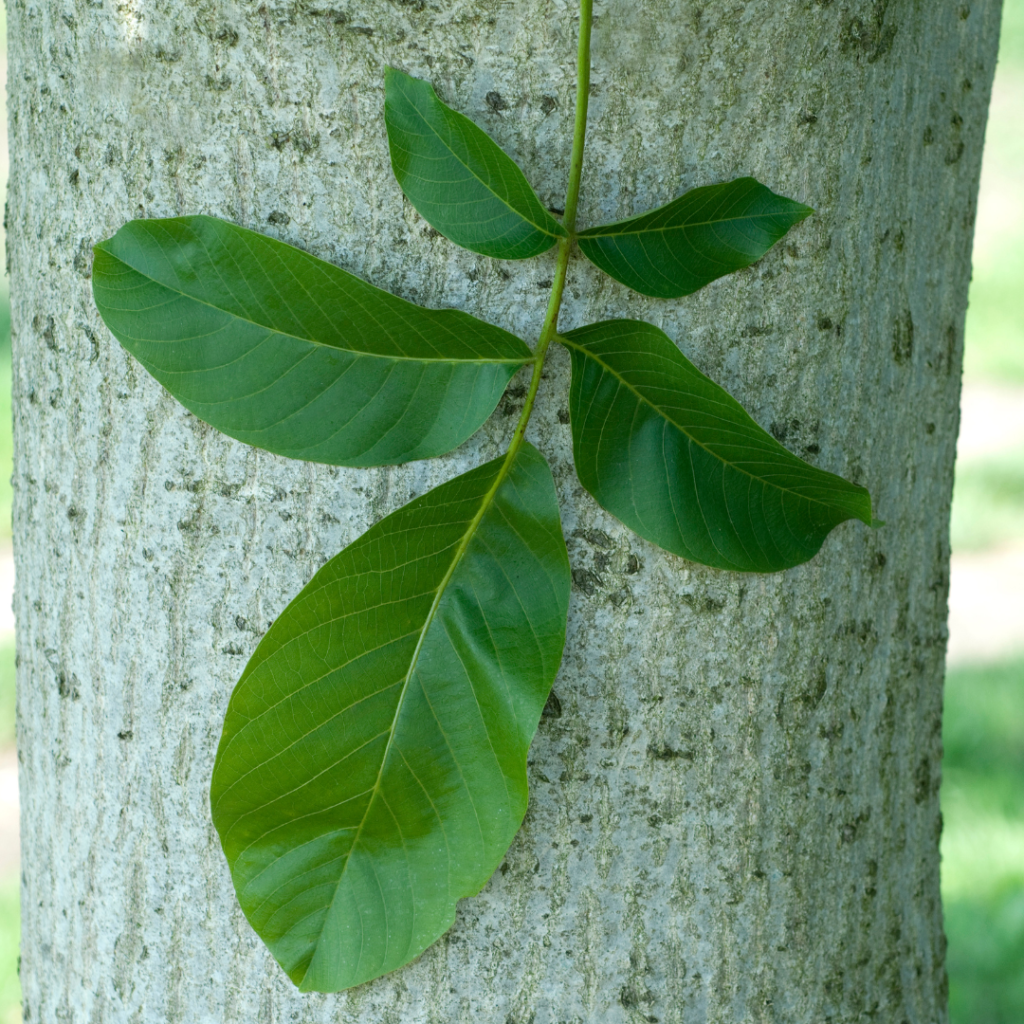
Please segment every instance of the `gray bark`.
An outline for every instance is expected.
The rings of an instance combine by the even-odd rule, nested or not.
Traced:
[[[642,211],[690,187],[749,173],[818,210],[758,265],[679,303],[641,300],[578,260],[571,266],[562,328],[617,315],[653,320],[798,454],[871,488],[884,529],[842,526],[809,565],[769,578],[708,571],[653,549],[601,512],[574,481],[566,416],[568,359],[553,355],[530,432],[555,468],[575,577],[566,656],[555,686],[562,713],[545,717],[531,753],[531,811],[505,862],[479,897],[462,902],[453,930],[409,968],[344,995],[300,996],[240,915],[208,812],[207,786],[228,694],[260,635],[321,563],[409,497],[501,451],[519,403],[507,398],[481,435],[441,461],[363,472],[294,463],[244,447],[197,422],[126,356],[102,325],[90,297],[90,247],[132,217],[208,212],[284,238],[414,301],[462,308],[532,339],[540,326],[554,257],[506,265],[460,251],[429,229],[404,200],[389,171],[382,118],[382,67],[389,62],[426,77],[513,153],[548,204],[561,206],[571,133],[576,11],[563,0],[400,1],[9,0],[11,175],[7,217],[14,328],[16,593],[23,854],[22,977],[25,1019],[34,1022],[535,1022],[943,1022],[946,1018],[938,852],[941,693],[948,570],[948,519],[975,194],[1000,12],[1000,0],[723,1],[600,2],[581,225]]]

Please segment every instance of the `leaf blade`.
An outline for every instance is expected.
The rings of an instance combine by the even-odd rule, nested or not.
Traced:
[[[691,189],[669,204],[635,217],[582,231],[577,238],[581,250],[593,263],[621,283],[645,295],[662,298],[676,298],[691,294],[714,280],[755,263],[794,226],[813,212],[810,208],[775,193],[748,176],[725,183]]]
[[[441,102],[430,83],[389,67],[385,77],[385,116],[392,167],[402,190],[425,220],[449,240],[472,251],[500,259],[527,259],[548,250],[567,231],[543,206],[518,166],[474,122]]]
[[[457,899],[478,892],[500,861],[526,810],[525,757],[562,654],[570,575],[550,471],[537,450],[525,445],[491,497],[501,459],[464,474],[392,514],[327,563],[275,622],[255,652],[231,698],[211,784],[211,808],[244,912],[283,967],[304,990],[335,991],[375,977],[411,960],[451,925]]]
[[[814,556],[833,528],[851,517],[872,525],[870,497],[865,489],[801,461],[760,428],[727,392],[697,370],[658,327],[639,321],[617,320],[581,328],[558,338],[569,349],[572,363],[570,406],[574,455],[579,480],[597,502],[641,536],[678,555],[713,567],[748,572],[776,572],[799,564]]]
[[[528,347],[516,336],[455,310],[424,310],[294,247],[215,218],[202,216],[130,222],[94,249],[93,290],[97,307],[114,335],[171,393],[198,417],[239,440],[288,457],[352,466],[379,465],[444,454],[470,436],[489,417],[513,373],[532,357]]]

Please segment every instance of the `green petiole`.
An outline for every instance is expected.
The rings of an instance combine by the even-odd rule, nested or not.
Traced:
[[[551,342],[557,335],[557,323],[562,301],[568,264],[575,237],[576,216],[583,163],[590,82],[590,44],[593,14],[593,0],[581,0],[577,63],[577,86],[573,141],[563,223],[568,233],[566,237],[558,240],[556,267],[546,313],[534,354],[533,372],[523,408],[511,440],[506,459],[495,485],[497,487],[506,474],[523,440],[539,387],[547,350]]]

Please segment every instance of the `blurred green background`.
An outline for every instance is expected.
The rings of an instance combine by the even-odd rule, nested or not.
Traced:
[[[957,656],[947,673],[944,735],[943,834],[943,892],[949,948],[951,1024],[1024,1024],[1024,635],[1019,652]],[[966,336],[964,395],[989,410],[1005,409],[1018,428],[1013,410],[1024,408],[1024,0],[1004,0],[1003,33],[986,144]],[[951,530],[954,558],[987,557],[998,568],[1001,553],[1024,545],[1024,430],[1000,430],[995,423],[996,442],[963,449],[958,461]],[[11,466],[10,317],[6,278],[0,278],[0,560],[10,557]],[[17,969],[19,922],[17,868],[0,871],[0,1024],[21,1021]],[[0,631],[0,778],[14,778],[14,634]],[[0,73],[6,75],[6,37],[3,13],[0,9]],[[6,130],[0,143],[0,184],[7,182]],[[1024,610],[1016,611],[1024,634]]]

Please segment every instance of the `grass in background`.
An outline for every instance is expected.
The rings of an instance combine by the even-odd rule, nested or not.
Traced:
[[[1012,450],[983,458],[959,462],[957,466],[951,517],[951,544],[954,552],[964,552],[997,546],[1020,538],[1024,533],[1024,448]]]
[[[1024,659],[1001,665],[950,670],[946,682],[942,803],[945,828],[942,844],[943,864],[942,874],[946,927],[949,940],[950,1012],[952,1024],[1019,1024],[1024,1021]]]
[[[1024,165],[1024,134],[1020,112],[1024,110],[1024,0],[1004,0],[1000,49],[986,138],[965,338],[965,378],[1024,383],[1024,315],[1021,310],[1020,284],[1024,281],[1024,201],[1021,185],[1021,169]]]

